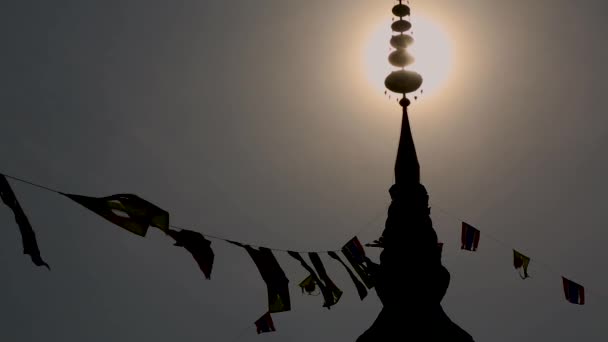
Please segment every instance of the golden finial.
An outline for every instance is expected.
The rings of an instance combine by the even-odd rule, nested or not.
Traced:
[[[399,4],[395,5],[392,9],[392,13],[400,19],[391,24],[392,31],[400,33],[391,37],[390,44],[396,50],[391,52],[388,58],[390,64],[401,69],[390,73],[385,80],[385,85],[387,89],[395,93],[402,94],[404,98],[406,94],[413,92],[420,88],[422,81],[421,75],[414,71],[405,70],[405,67],[413,63],[415,59],[406,50],[414,41],[411,35],[404,33],[412,29],[412,24],[403,18],[410,16],[410,7],[402,3],[402,0],[399,0]]]

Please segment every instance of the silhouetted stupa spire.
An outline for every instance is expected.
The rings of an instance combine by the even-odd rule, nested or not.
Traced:
[[[403,17],[410,17],[410,7],[400,2],[392,8],[392,13],[400,18],[391,25],[393,31],[399,33],[391,38],[390,43],[396,50],[389,55],[389,62],[400,69],[392,72],[384,79],[387,89],[402,96],[400,103],[403,113],[401,132],[395,165],[395,182],[389,190],[392,201],[389,207],[385,228],[379,241],[379,246],[383,248],[380,258],[380,265],[375,269],[376,291],[383,305],[383,309],[371,327],[358,338],[357,342],[407,341],[411,340],[473,342],[470,335],[450,320],[443,310],[440,304],[449,286],[450,274],[441,263],[441,251],[438,245],[437,235],[432,225],[427,191],[420,181],[420,168],[412,135],[407,110],[410,102],[405,95],[417,90],[422,85],[422,78],[418,73],[404,69],[415,60],[406,50],[415,40],[406,33],[413,25]]]

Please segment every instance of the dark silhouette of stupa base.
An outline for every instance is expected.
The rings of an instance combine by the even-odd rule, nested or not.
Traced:
[[[432,225],[428,203],[429,198],[425,188],[420,182],[420,169],[410,127],[407,108],[410,103],[405,96],[400,102],[403,109],[402,126],[395,167],[395,183],[389,190],[392,201],[389,207],[385,228],[379,241],[383,249],[380,258],[380,264],[375,267],[376,291],[383,305],[383,309],[371,327],[358,338],[356,342],[413,341],[474,341],[469,334],[450,320],[440,305],[449,285],[450,274],[441,263],[441,251],[438,245],[437,235]]]

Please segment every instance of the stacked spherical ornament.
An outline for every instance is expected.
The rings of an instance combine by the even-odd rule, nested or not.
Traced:
[[[398,4],[393,7],[392,11],[395,16],[399,17],[399,20],[393,22],[391,29],[399,34],[393,36],[390,41],[391,46],[396,49],[388,57],[390,64],[401,69],[390,73],[385,80],[385,84],[386,88],[395,93],[404,95],[415,91],[422,85],[422,79],[421,75],[413,71],[405,70],[405,67],[413,63],[414,59],[406,50],[414,41],[412,37],[404,33],[412,28],[412,24],[403,18],[410,15],[410,8],[400,0]]]

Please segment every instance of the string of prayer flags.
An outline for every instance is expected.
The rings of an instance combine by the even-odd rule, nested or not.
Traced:
[[[563,283],[564,293],[567,300],[571,303],[575,304],[584,305],[585,303],[585,294],[584,287],[562,276]]]
[[[256,329],[258,334],[276,331],[270,312],[267,312],[260,318],[255,322]]]
[[[368,289],[373,288],[375,283],[375,278],[366,265],[367,259],[364,249],[357,237],[356,236],[350,240],[342,247],[342,251],[344,255],[351,265],[355,271],[359,276]]]
[[[480,231],[472,226],[462,221],[461,245],[461,249],[472,251],[476,251],[478,247],[480,236]]]
[[[298,286],[302,289],[302,293],[306,292],[309,295],[317,295],[319,294],[315,292],[317,288],[315,279],[311,274],[302,281]]]
[[[343,292],[337,287],[329,277],[320,258],[318,254],[313,252],[309,252],[309,257],[321,281],[324,283],[326,291],[323,291],[323,295],[325,300],[323,307],[327,307],[329,309],[338,302],[341,297]]]
[[[514,265],[515,269],[520,269],[520,278],[525,279],[529,277],[527,270],[530,262],[530,258],[522,254],[515,250],[513,250],[514,256]],[[521,274],[521,270],[523,270],[523,275]]]
[[[10,208],[13,212],[15,219],[20,231],[22,239],[23,253],[29,255],[30,255],[32,262],[37,266],[46,266],[50,271],[50,267],[42,258],[37,243],[34,231],[27,217],[19,203],[9,183],[4,175],[0,175],[0,196],[4,204]]]
[[[183,247],[189,252],[190,252],[205,276],[206,279],[210,279],[214,260],[214,253],[210,246],[211,242],[205,238],[202,234],[194,231],[184,229],[177,231],[169,229],[167,234],[170,236],[176,241],[174,246]]]
[[[43,186],[16,178],[0,174],[0,198],[4,204],[12,210],[22,238],[23,253],[30,255],[32,262],[38,266],[50,267],[41,257],[34,231],[27,217],[8,182],[7,177],[15,179],[65,196],[111,222],[137,235],[145,236],[150,226],[157,227],[175,240],[174,246],[183,247],[192,255],[206,278],[210,279],[214,261],[214,253],[209,242],[202,233],[184,229],[176,230],[169,229],[169,213],[149,202],[133,194],[119,194],[99,198],[60,192]],[[224,240],[228,242],[244,248],[252,258],[267,286],[268,294],[268,312],[255,322],[258,333],[275,331],[270,313],[289,311],[291,307],[288,285],[289,281],[269,248],[261,247],[255,249],[251,246],[228,240]],[[344,244],[341,251],[355,271],[354,273],[335,251],[328,251],[329,256],[339,262],[346,270],[357,289],[360,299],[367,297],[367,290],[374,286],[374,276],[379,266],[366,257],[364,249],[356,236]],[[309,274],[299,285],[303,291],[313,295],[318,286],[324,298],[324,307],[330,308],[338,302],[343,293],[330,279],[318,254],[314,252],[308,253],[314,267],[310,267],[299,253],[288,251],[289,255],[299,261]],[[585,287],[562,276],[564,294],[568,302],[580,305],[585,305]],[[461,249],[477,251],[481,232],[466,222],[462,222]],[[531,258],[513,249],[513,264],[523,280],[529,277],[528,270]],[[382,237],[365,246],[384,247],[384,242]],[[442,253],[444,243],[437,242],[438,253]]]
[[[367,295],[367,290],[364,284],[360,282],[355,275],[350,269],[342,260],[338,255],[338,254],[332,251],[329,251],[328,254],[330,257],[336,260],[341,264],[342,264],[348,273],[351,279],[355,285],[357,289],[358,294],[361,300],[363,300]]]
[[[288,311],[291,309],[289,290],[288,285],[289,281],[270,249],[261,247],[257,250],[248,245],[244,245],[238,242],[228,241],[228,242],[244,248],[253,260],[259,271],[267,287],[269,312],[274,313]]]
[[[144,237],[150,225],[158,228],[167,233],[169,226],[169,214],[168,212],[133,194],[118,194],[110,196],[98,198],[72,194],[60,193],[113,223],[137,235]]]

